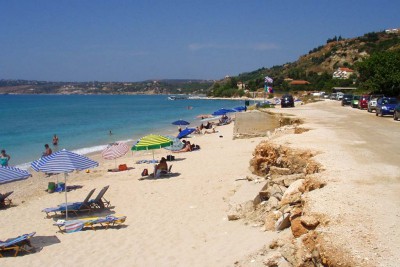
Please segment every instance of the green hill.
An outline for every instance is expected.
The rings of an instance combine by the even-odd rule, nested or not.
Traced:
[[[326,44],[310,50],[308,54],[301,56],[297,61],[267,68],[263,68],[250,72],[242,73],[236,76],[216,82],[211,89],[209,93],[210,96],[242,96],[245,92],[237,88],[236,83],[241,82],[245,84],[247,90],[252,91],[261,90],[264,86],[264,77],[268,76],[274,79],[273,87],[275,91],[306,90],[321,91],[330,92],[334,86],[351,86],[358,87],[362,90],[373,91],[379,91],[385,88],[373,88],[381,86],[379,84],[371,85],[367,85],[365,77],[361,77],[358,71],[360,65],[364,64],[373,55],[381,53],[397,54],[400,50],[400,33],[372,32],[359,37],[346,39],[339,36],[327,40]],[[333,79],[331,75],[340,67],[353,68],[356,72],[347,79]],[[294,80],[303,80],[310,83],[306,85],[291,85],[289,81]],[[400,82],[395,77],[393,87],[400,87]]]

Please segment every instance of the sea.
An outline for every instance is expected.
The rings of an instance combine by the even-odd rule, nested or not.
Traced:
[[[0,105],[1,109],[0,122],[0,148],[5,150],[12,157],[8,164],[27,170],[32,161],[38,159],[44,151],[44,145],[48,143],[54,152],[62,149],[66,149],[81,154],[86,154],[101,151],[110,143],[118,141],[133,142],[148,134],[177,135],[177,127],[172,122],[181,119],[191,122],[189,127],[195,127],[201,124],[200,119],[195,117],[201,114],[209,114],[220,108],[231,108],[244,105],[244,101],[228,100],[192,99],[168,100],[167,95],[0,95]],[[59,144],[55,147],[51,144],[54,133],[59,137]]]

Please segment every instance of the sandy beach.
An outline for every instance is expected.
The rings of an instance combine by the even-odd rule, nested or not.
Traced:
[[[12,207],[0,211],[0,238],[4,239],[25,233],[36,232],[31,244],[37,248],[36,252],[16,257],[1,258],[1,266],[195,266],[264,266],[267,254],[257,252],[267,250],[272,241],[285,237],[290,234],[290,228],[280,232],[266,230],[260,225],[243,220],[228,221],[227,211],[234,205],[253,200],[264,185],[263,181],[249,181],[245,177],[254,176],[249,169],[249,162],[256,147],[261,141],[268,139],[275,144],[316,151],[315,160],[323,166],[323,171],[315,175],[327,182],[325,187],[305,194],[305,213],[323,215],[327,220],[315,230],[326,242],[324,247],[340,248],[335,267],[341,261],[341,266],[351,266],[350,262],[356,262],[358,266],[397,266],[400,262],[400,253],[396,244],[400,242],[399,231],[394,227],[400,222],[398,190],[399,186],[399,153],[387,160],[374,157],[369,145],[354,149],[354,145],[365,144],[363,138],[349,131],[345,125],[337,126],[342,118],[352,116],[347,109],[344,114],[337,115],[337,103],[327,101],[301,106],[289,110],[275,109],[276,113],[290,113],[306,121],[302,126],[310,130],[301,134],[293,134],[292,128],[269,137],[258,137],[247,139],[233,139],[233,124],[216,128],[218,133],[192,137],[191,141],[201,146],[201,150],[188,153],[175,154],[176,160],[167,164],[173,164],[171,177],[160,179],[140,179],[143,168],[152,169],[152,164],[135,164],[137,160],[152,159],[152,152],[131,152],[116,161],[116,165],[124,163],[135,169],[111,174],[107,169],[115,167],[115,162],[102,159],[100,154],[89,155],[101,165],[89,172],[73,172],[68,178],[68,185],[79,185],[83,187],[68,193],[68,201],[81,201],[91,189],[96,188],[95,196],[105,185],[111,185],[105,196],[112,203],[111,213],[128,217],[123,227],[82,231],[70,234],[61,234],[41,210],[46,207],[56,206],[64,201],[64,193],[48,194],[45,190],[49,181],[55,181],[56,177],[47,178],[43,173],[35,173],[31,179],[0,186],[0,192],[14,190]],[[155,150],[156,159],[169,154],[167,150]]]
[[[42,251],[14,258],[10,257],[2,259],[2,266],[28,265],[33,266],[93,266],[97,265],[108,266],[114,265],[121,266],[228,266],[253,251],[259,249],[269,242],[277,234],[265,232],[260,228],[243,225],[240,221],[234,222],[227,221],[226,212],[230,197],[242,187],[255,187],[243,196],[243,201],[253,198],[260,185],[248,185],[247,181],[241,180],[249,174],[248,165],[252,152],[260,140],[232,140],[232,124],[218,128],[218,133],[195,137],[190,140],[201,146],[201,150],[189,153],[175,154],[176,160],[172,162],[172,178],[139,180],[143,168],[152,169],[152,164],[134,164],[138,160],[152,158],[152,152],[130,152],[125,156],[117,160],[117,164],[125,163],[135,169],[117,173],[106,172],[110,168],[115,168],[114,160],[106,161],[99,155],[92,155],[91,158],[100,162],[100,166],[89,173],[81,172],[71,174],[68,178],[69,185],[82,185],[82,188],[68,193],[68,201],[81,201],[92,188],[97,188],[97,192],[106,185],[111,185],[105,197],[110,200],[116,215],[126,215],[127,219],[124,226],[119,229],[91,230],[68,234],[57,233],[58,228],[53,226],[54,220],[46,218],[41,210],[64,202],[64,193],[48,194],[45,190],[49,181],[55,181],[56,177],[47,178],[41,173],[35,173],[31,179],[0,186],[2,191],[15,190],[12,198],[15,206],[2,210],[0,237],[5,238],[35,231],[37,236],[31,239],[35,247],[43,246]],[[155,150],[155,158],[168,155],[167,149]],[[64,179],[60,174],[59,179]]]

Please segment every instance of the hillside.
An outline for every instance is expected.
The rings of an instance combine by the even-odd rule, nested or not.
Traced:
[[[54,82],[42,81],[20,80],[0,80],[0,93],[5,94],[205,94],[209,88],[213,83],[213,81],[203,80],[167,79],[163,80],[134,82],[100,82],[96,81],[90,82]]]
[[[218,81],[216,86],[213,87],[210,95],[219,96],[241,95],[237,87],[233,90],[228,86],[240,82],[244,83],[249,91],[255,91],[264,87],[264,77],[268,76],[274,79],[273,85],[275,90],[287,91],[294,90],[313,90],[330,91],[333,86],[359,86],[359,81],[357,73],[349,79],[332,79],[332,74],[340,67],[345,67],[357,70],[357,64],[367,59],[373,54],[388,51],[400,51],[400,32],[391,33],[381,32],[371,32],[360,37],[345,39],[339,36],[327,40],[326,44],[313,49],[306,55],[302,55],[297,61],[267,68],[263,68],[250,72],[240,74],[237,76],[230,77],[230,81],[222,80]],[[289,82],[291,79],[308,81],[311,84],[304,86],[290,86]]]

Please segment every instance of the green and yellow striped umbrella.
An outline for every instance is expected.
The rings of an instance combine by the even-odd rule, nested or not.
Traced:
[[[166,137],[164,136],[151,134],[149,135],[142,137],[144,138],[139,139],[137,143],[132,146],[131,150],[137,151],[144,150],[148,150],[159,149],[165,147],[171,146],[173,143],[173,141]]]

